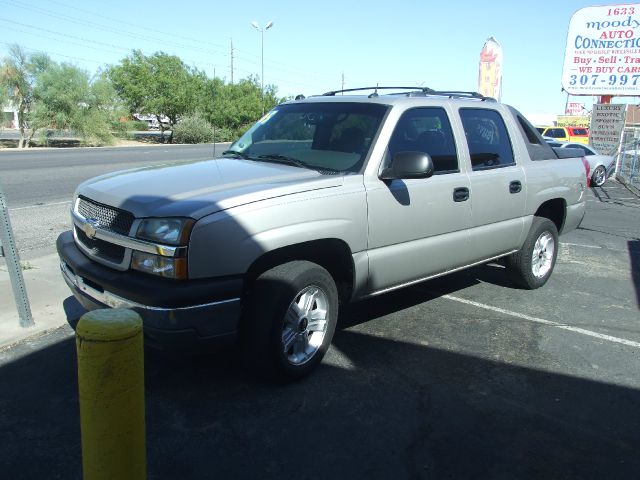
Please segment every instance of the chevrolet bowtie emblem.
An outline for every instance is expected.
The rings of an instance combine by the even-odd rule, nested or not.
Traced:
[[[99,221],[97,219],[93,218],[88,218],[82,226],[82,229],[89,239],[94,239],[96,235],[96,229],[99,225]]]

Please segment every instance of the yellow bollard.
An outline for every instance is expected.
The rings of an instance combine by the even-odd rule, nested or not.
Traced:
[[[78,375],[83,466],[83,476],[85,480],[111,479],[146,479],[145,417],[144,398],[144,358],[142,320],[135,311],[124,309],[93,310],[82,316],[76,328],[76,343],[78,358]]]

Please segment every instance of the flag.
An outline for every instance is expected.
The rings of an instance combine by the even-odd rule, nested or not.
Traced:
[[[480,53],[478,85],[478,92],[485,96],[494,98],[499,101],[501,100],[502,80],[502,66],[503,58],[502,49],[499,43],[493,37],[489,37],[486,41]]]

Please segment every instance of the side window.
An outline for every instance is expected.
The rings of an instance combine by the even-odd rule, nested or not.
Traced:
[[[511,113],[512,112],[517,120],[519,129],[525,142],[528,153],[531,160],[541,160],[557,158],[550,145],[543,139],[538,130],[531,125],[522,114],[510,106]]]
[[[426,107],[424,108],[415,108],[407,111],[402,115],[397,124],[390,140],[388,150],[391,159],[398,151],[421,151],[431,156],[436,174],[459,172],[458,160],[453,133],[448,117],[444,109],[436,107]]]
[[[464,108],[459,110],[468,145],[473,170],[480,170],[503,167],[515,164],[511,142],[502,117],[497,111],[486,109]]]

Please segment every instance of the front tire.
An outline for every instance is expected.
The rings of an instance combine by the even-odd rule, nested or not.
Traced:
[[[521,249],[507,258],[507,266],[513,281],[522,288],[529,289],[536,289],[544,285],[550,277],[556,263],[558,243],[558,232],[555,224],[547,218],[541,217],[534,217],[529,233]]]
[[[247,306],[243,321],[243,341],[247,360],[251,371],[265,377],[273,377],[285,380],[294,380],[304,377],[317,367],[328,349],[336,327],[338,312],[338,293],[333,277],[322,267],[309,261],[293,261],[275,267],[265,272],[256,279],[246,300]]]

